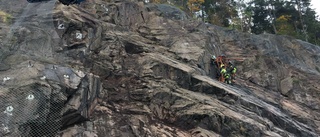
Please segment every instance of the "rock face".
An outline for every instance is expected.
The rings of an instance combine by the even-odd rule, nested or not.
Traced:
[[[319,104],[320,47],[284,36],[247,34],[195,21],[178,9],[167,5],[156,5],[133,1],[94,0],[80,5],[66,6],[54,1],[29,4],[17,14],[12,24],[0,24],[10,33],[1,36],[0,59],[0,76],[2,80],[0,88],[0,136],[55,136],[67,137],[76,136],[91,137],[122,136],[130,137],[139,136],[168,136],[199,137],[240,136],[265,137],[288,136],[315,137],[320,135]],[[234,62],[239,70],[235,85],[226,85],[215,80],[215,68],[210,62],[210,56],[222,54],[244,60]],[[14,10],[8,10],[9,14]]]

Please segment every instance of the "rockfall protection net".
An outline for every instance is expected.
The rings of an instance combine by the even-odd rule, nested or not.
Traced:
[[[55,93],[46,93],[51,89],[45,89],[49,87],[47,87],[35,84],[24,87],[14,88],[9,89],[6,91],[2,91],[0,86],[0,137],[54,137],[61,128],[61,112],[64,102],[59,100],[55,97]],[[2,43],[6,43],[11,46],[9,50],[14,53],[19,49],[21,45],[17,44],[13,42],[14,37],[16,37],[15,31],[19,29],[20,26],[28,26],[29,23],[31,27],[37,26],[41,28],[54,27],[53,24],[43,23],[38,20],[43,20],[52,19],[52,11],[54,7],[56,0],[52,0],[52,1],[40,3],[28,3],[22,11],[22,13],[16,18],[14,22],[10,27],[10,31],[7,36],[5,41]],[[3,0],[9,3],[12,0]]]
[[[6,136],[11,137],[17,137],[21,136],[32,137],[54,137],[61,127],[61,115],[60,113],[63,106],[63,101],[57,101],[52,98],[53,94],[51,93],[46,93],[46,91],[51,91],[42,86],[35,84],[31,86],[25,87],[12,90],[6,93],[2,93],[0,97],[0,107],[1,111],[0,118],[0,136],[2,137]]]

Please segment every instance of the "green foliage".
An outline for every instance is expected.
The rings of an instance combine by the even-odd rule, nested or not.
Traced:
[[[245,32],[249,32],[257,34],[267,33],[283,35],[287,35],[318,45],[320,44],[320,22],[316,20],[317,16],[314,10],[310,8],[310,0],[250,0],[250,2],[243,0],[151,0],[152,2],[159,3],[167,3],[178,7],[192,16],[197,12],[201,11],[203,14],[199,18],[212,24],[239,30]]]
[[[191,12],[198,12],[200,10],[201,6],[204,2],[204,0],[188,0],[188,4],[187,2],[188,8],[189,8]]]
[[[294,26],[290,23],[291,17],[290,15],[282,15],[276,19],[276,22],[277,34],[284,35],[288,35],[297,37],[298,35],[294,29]]]
[[[304,40],[314,44],[320,44],[320,31],[319,33],[320,26],[320,22],[316,20],[315,11],[310,8],[310,0],[293,0],[289,1],[277,0],[254,0],[248,4],[247,10],[252,12],[253,16],[252,15],[253,20],[252,21],[253,25],[251,27],[251,32],[258,34],[266,32],[274,34],[287,35],[295,37],[295,38]]]
[[[230,26],[230,20],[238,16],[235,3],[233,0],[205,0],[205,1],[203,4],[205,13],[207,14],[208,21],[209,23],[217,25],[226,27]]]

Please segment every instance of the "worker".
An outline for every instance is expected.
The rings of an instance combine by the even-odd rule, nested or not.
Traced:
[[[212,54],[211,59],[215,61],[216,60],[216,56],[214,54],[213,56]]]
[[[215,65],[216,65],[216,56],[214,55],[211,56],[212,64]]]
[[[235,77],[237,69],[231,61],[229,61],[228,66],[229,66],[228,69],[229,67],[228,71],[231,75],[231,79],[234,80],[235,80]]]
[[[227,71],[225,66],[223,65],[220,72],[220,76],[219,81],[224,82],[228,83],[226,84],[231,84],[232,83],[231,80],[231,76],[229,72]]]
[[[221,58],[220,61],[224,63],[226,63],[226,58],[225,54],[221,54],[220,57]]]
[[[220,67],[219,81],[224,82],[225,78],[224,78],[227,72],[227,71],[224,65],[222,63],[221,69]]]
[[[213,61],[214,61],[216,66],[220,68],[222,63],[223,63],[222,57],[223,58],[222,56],[215,57],[217,56],[212,55],[212,57],[211,57]]]
[[[224,75],[225,81],[227,84],[231,84],[232,82],[231,83],[231,78],[230,73],[226,72]]]
[[[225,68],[225,66],[222,62],[222,65],[221,63],[219,67],[221,71],[222,68]]]

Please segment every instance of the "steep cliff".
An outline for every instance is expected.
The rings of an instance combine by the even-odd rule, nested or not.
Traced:
[[[267,34],[255,35],[235,31],[195,21],[176,8],[166,5],[157,5],[133,1],[94,0],[80,5],[65,6],[55,1],[30,4],[20,9],[7,8],[6,12],[14,16],[12,23],[1,23],[0,72],[1,83],[0,88],[0,136],[58,136],[65,137],[78,136],[83,137],[130,136],[184,136],[207,137],[222,136],[250,136],[254,137],[265,136],[302,136],[307,137],[320,135],[319,107],[320,77],[320,47],[288,37]],[[241,58],[245,61],[235,61],[239,71],[234,85],[227,85],[216,80],[214,75],[216,71],[210,60],[210,55],[219,55],[223,53],[228,56]],[[15,3],[9,0],[3,0],[7,7]],[[22,1],[16,1],[23,5],[27,5]]]

